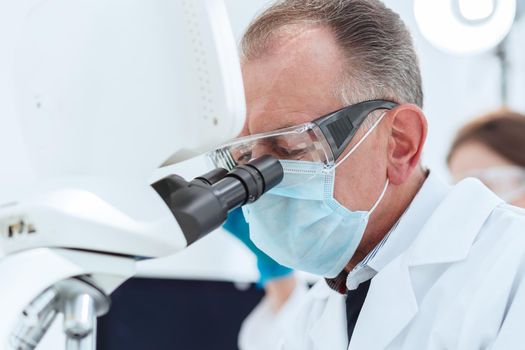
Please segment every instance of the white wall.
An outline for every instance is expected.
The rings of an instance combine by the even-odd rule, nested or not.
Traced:
[[[24,145],[20,140],[20,136],[23,132],[19,127],[15,117],[16,113],[14,103],[13,74],[14,50],[18,28],[22,21],[22,14],[25,6],[23,1],[0,0],[0,204],[7,202],[16,195],[12,192],[13,184],[23,184],[31,181],[32,177],[31,169],[26,156]]]
[[[515,108],[521,112],[525,112],[525,47],[524,43],[525,37],[525,12],[514,26],[513,30],[508,38],[509,52],[509,61],[510,65],[509,70],[509,104],[511,108]],[[523,9],[525,10],[525,4]]]

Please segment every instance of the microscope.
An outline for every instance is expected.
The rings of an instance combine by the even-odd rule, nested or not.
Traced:
[[[27,2],[13,61],[15,114],[36,180],[15,189],[18,197],[7,202],[0,198],[0,349],[36,349],[50,326],[60,318],[66,338],[65,349],[95,349],[96,319],[110,310],[110,293],[135,274],[136,260],[159,258],[180,251],[220,226],[230,210],[254,201],[282,180],[283,173],[279,162],[269,155],[232,169],[210,168],[208,172],[190,181],[175,174],[151,181],[150,175],[168,158],[176,161],[205,151],[239,134],[244,122],[245,106],[238,54],[225,7],[221,0],[159,0],[137,1],[109,0],[50,0]]]

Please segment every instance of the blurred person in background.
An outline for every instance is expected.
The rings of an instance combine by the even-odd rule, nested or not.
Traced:
[[[525,207],[525,115],[508,110],[500,110],[475,119],[462,127],[456,136],[448,155],[447,160],[450,171],[454,181],[457,182],[466,177],[474,177],[479,179],[505,201],[516,206]]]

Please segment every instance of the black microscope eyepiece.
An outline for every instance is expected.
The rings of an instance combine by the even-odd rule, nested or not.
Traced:
[[[168,206],[176,219],[186,238],[188,245],[192,243],[222,225],[226,219],[229,212],[245,204],[254,202],[269,190],[281,182],[283,177],[283,167],[277,159],[266,154],[246,164],[235,167],[229,173],[226,169],[218,168],[213,170],[188,182],[178,175],[171,175],[156,182],[152,186]]]

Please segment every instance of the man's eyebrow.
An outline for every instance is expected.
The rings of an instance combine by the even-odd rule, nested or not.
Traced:
[[[277,129],[274,130],[276,130],[293,127],[299,126],[305,124],[311,123],[314,120],[318,118],[316,117],[312,119],[309,115],[308,118],[307,116],[308,120],[297,122],[295,122],[289,121],[285,123]]]
[[[288,128],[296,126],[303,124],[305,123],[303,123],[295,124],[290,122],[288,123],[287,123],[277,129],[276,130]]]

